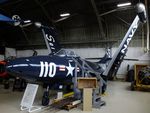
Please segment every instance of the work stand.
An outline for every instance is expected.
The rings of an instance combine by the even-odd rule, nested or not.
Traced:
[[[90,66],[88,65],[86,61],[78,57],[76,58],[72,57],[74,58],[72,58],[75,63],[75,75],[73,80],[74,84],[74,90],[76,95],[75,96],[79,95],[78,96],[78,98],[81,97],[81,91],[80,93],[78,88],[78,84],[77,80],[78,82],[78,77],[84,77],[82,78],[86,77],[90,77],[89,78],[93,76],[89,73],[93,73],[96,77],[98,82],[97,81],[98,86],[98,88],[97,86],[94,90],[93,88],[92,99],[92,104],[94,108],[99,108],[103,105],[105,105],[105,102],[101,100],[102,88],[102,87],[105,83],[106,86],[106,83],[101,76],[101,73],[100,73],[96,71]],[[78,67],[82,70],[79,71],[81,71],[81,75],[78,75],[77,71],[77,67]]]

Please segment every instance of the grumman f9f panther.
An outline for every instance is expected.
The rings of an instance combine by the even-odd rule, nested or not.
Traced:
[[[146,22],[146,15],[145,6],[140,3],[136,5],[137,11],[137,15],[134,20],[126,34],[117,50],[111,60],[108,56],[109,55],[105,55],[103,59],[101,61],[94,63],[95,62],[90,62],[84,59],[82,59],[72,51],[67,51],[61,48],[58,42],[57,43],[56,34],[54,28],[45,26],[40,23],[33,23],[42,31],[45,42],[49,52],[49,55],[45,56],[36,56],[21,58],[17,58],[8,62],[6,68],[7,72],[11,74],[11,75],[18,76],[25,79],[30,80],[37,81],[49,84],[60,84],[72,82],[74,85],[74,81],[72,80],[75,76],[79,77],[81,76],[94,77],[92,76],[97,77],[98,81],[100,78],[102,82],[102,92],[105,92],[107,83],[106,82],[108,77],[112,77],[113,74],[117,72],[126,54],[129,44],[130,43],[135,32],[140,24]],[[102,68],[100,64],[108,61],[110,61],[109,62],[105,70]],[[12,20],[7,18],[6,17],[7,21],[13,22],[17,22],[16,20]]]

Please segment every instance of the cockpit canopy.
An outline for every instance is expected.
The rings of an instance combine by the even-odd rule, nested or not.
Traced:
[[[76,54],[75,53],[74,51],[73,51],[61,49],[61,50],[54,54],[57,56],[62,57],[68,56],[66,57],[80,57]]]

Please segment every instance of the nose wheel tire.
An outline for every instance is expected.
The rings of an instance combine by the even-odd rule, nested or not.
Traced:
[[[10,86],[8,82],[4,83],[4,89],[9,89]]]
[[[47,91],[45,91],[42,98],[42,105],[45,106],[49,105],[49,92]]]
[[[131,91],[134,91],[135,89],[135,85],[136,81],[132,81],[131,84]]]

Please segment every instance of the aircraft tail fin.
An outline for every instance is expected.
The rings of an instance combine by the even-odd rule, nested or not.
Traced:
[[[42,30],[42,31],[46,45],[50,54],[54,54],[60,50],[61,48],[61,47],[56,38],[57,37],[57,33],[55,29],[52,27],[50,27],[44,26],[39,23],[35,23],[36,26],[41,28]]]
[[[126,34],[121,43],[118,49],[115,53],[113,57],[109,63],[106,69],[103,73],[103,75],[108,76],[109,79],[113,79],[117,72],[124,58],[124,57],[126,54],[128,47],[129,44],[132,39],[133,36],[141,21],[142,23],[146,22],[146,18],[145,7],[144,5],[140,3],[140,4],[137,5],[137,7],[139,10],[138,9],[138,14],[135,18],[129,29]]]

